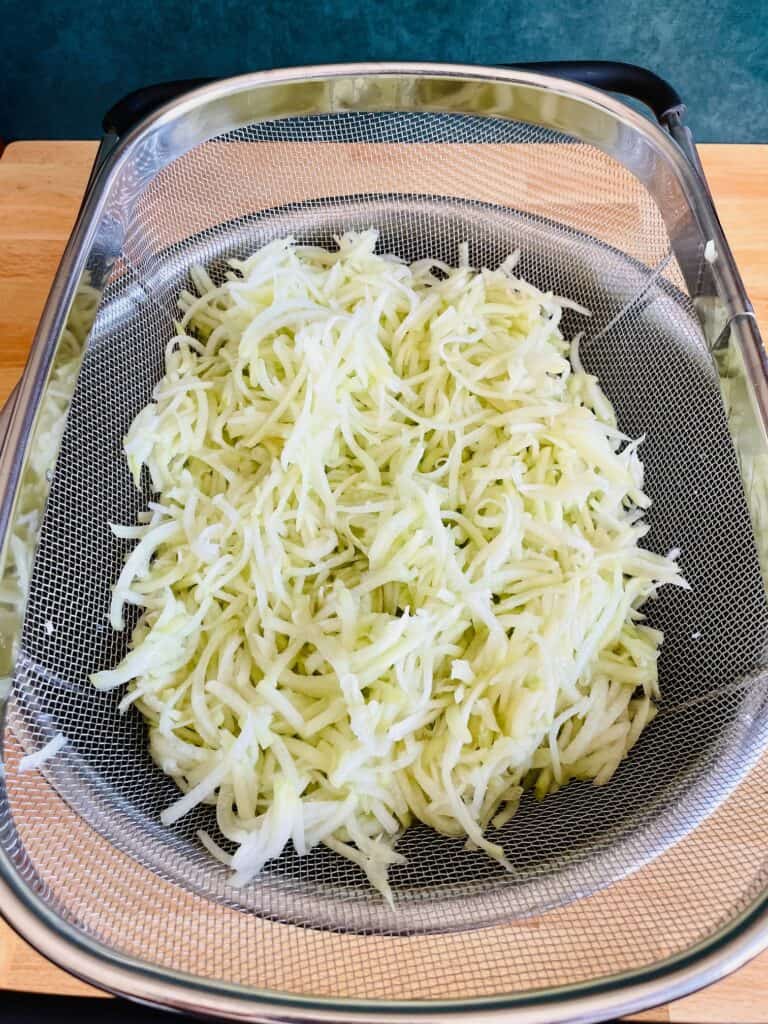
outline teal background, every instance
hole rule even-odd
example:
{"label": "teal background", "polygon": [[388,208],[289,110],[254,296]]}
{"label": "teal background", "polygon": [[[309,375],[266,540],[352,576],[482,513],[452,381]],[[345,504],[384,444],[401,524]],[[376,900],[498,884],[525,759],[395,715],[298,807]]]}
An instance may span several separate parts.
{"label": "teal background", "polygon": [[271,67],[358,60],[424,60],[488,63],[545,59],[613,59],[645,64],[669,79],[681,92],[690,109],[689,123],[701,141],[768,141],[768,0],[615,0],[546,0],[351,0],[345,3],[334,0],[262,0],[90,0],[0,0],[2,36],[0,75],[0,138],[96,138],[104,111],[127,91],[156,81],[201,76],[221,76]]}

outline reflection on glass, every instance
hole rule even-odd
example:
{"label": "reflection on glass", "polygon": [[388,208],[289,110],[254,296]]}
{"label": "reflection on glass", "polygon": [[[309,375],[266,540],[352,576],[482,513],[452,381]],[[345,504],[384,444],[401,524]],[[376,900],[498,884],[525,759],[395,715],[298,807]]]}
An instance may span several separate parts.
{"label": "reflection on glass", "polygon": [[86,339],[96,315],[100,294],[91,284],[87,271],[74,299],[66,325],[63,331],[29,444],[15,508],[11,521],[0,579],[0,699],[4,698],[9,690],[26,603],[34,558],[43,519],[43,514],[54,467],[85,348]]}
{"label": "reflection on glass", "polygon": [[714,353],[720,379],[720,385],[729,426],[739,463],[742,480],[752,523],[756,547],[764,582],[768,590],[768,455],[759,416],[755,408],[747,373],[740,347],[732,332],[729,343]]}

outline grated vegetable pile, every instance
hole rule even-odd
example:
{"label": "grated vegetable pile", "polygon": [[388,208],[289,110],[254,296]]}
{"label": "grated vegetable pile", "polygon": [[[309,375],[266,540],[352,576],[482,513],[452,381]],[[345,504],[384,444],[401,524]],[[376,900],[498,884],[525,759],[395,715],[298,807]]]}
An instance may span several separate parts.
{"label": "grated vegetable pile", "polygon": [[125,454],[138,487],[145,466],[156,496],[136,525],[112,526],[117,537],[136,542],[113,590],[111,626],[123,630],[126,603],[143,609],[125,659],[92,677],[100,690],[129,684],[119,707],[137,706],[148,722],[152,757],[185,794],[161,816],[170,825],[202,802],[215,804],[220,836],[197,833],[210,853],[233,868],[235,885],[246,884],[291,842],[300,856],[321,843],[358,864],[389,901],[388,868],[403,861],[395,842],[414,818],[471,844],[511,867],[490,831],[510,820],[526,787],[542,797],[578,778],[606,784],[654,714],[660,633],[644,624],[640,607],[664,583],[685,586],[674,559],[641,549],[647,507],[638,444],[618,431],[611,405],[559,329],[562,308],[576,305],[540,291],[515,276],[515,255],[493,271],[455,267],[431,259],[410,264],[377,252],[373,230],[339,237],[337,252],[276,240],[244,260],[234,260],[222,285],[198,267],[179,302],[183,315],[165,353],[166,373],[125,437]]}

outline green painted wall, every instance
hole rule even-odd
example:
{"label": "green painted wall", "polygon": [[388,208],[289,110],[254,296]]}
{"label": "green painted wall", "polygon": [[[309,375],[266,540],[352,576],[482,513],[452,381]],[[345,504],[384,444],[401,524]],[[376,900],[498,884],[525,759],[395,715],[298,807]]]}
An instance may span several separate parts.
{"label": "green painted wall", "polygon": [[478,63],[567,58],[618,59],[647,65],[673,81],[689,103],[691,124],[698,139],[712,141],[768,141],[768,0],[623,0],[583,3],[578,0],[370,0],[295,2],[240,0],[36,0],[0,0],[4,40],[0,73],[0,138],[85,138],[98,136],[101,114],[125,92],[153,81],[199,76],[220,76],[270,67],[364,59],[452,61]]}

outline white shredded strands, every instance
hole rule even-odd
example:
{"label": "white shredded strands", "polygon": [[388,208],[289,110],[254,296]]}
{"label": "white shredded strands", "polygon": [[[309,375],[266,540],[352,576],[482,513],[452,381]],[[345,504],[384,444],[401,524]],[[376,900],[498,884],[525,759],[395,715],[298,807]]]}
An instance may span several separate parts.
{"label": "white shredded strands", "polygon": [[704,259],[711,264],[717,261],[717,252],[714,240],[711,239],[706,242],[704,250]]}
{"label": "white shredded strands", "polygon": [[403,861],[394,845],[414,818],[467,841],[510,867],[488,830],[510,820],[526,787],[541,797],[578,778],[606,784],[655,712],[660,633],[644,624],[639,608],[664,583],[685,586],[674,561],[641,548],[647,507],[638,444],[617,432],[613,409],[594,377],[573,370],[559,325],[563,301],[514,277],[515,253],[497,271],[470,269],[465,246],[457,269],[429,259],[410,265],[375,253],[377,234],[369,231],[340,237],[335,253],[276,240],[245,260],[234,260],[224,283],[214,284],[201,268],[193,273],[195,291],[181,294],[178,334],[166,348],[166,373],[125,437],[125,453],[137,484],[145,466],[158,497],[134,527],[115,527],[117,536],[136,541],[114,590],[110,620],[121,629],[126,602],[143,608],[125,660],[92,678],[101,690],[128,684],[121,706],[136,704],[149,723],[152,757],[186,794],[162,816],[170,824],[201,802],[216,805],[221,841],[202,831],[199,840],[244,885],[291,842],[301,856],[321,842],[360,866],[375,887],[389,900],[388,868]]}
{"label": "white shredded strands", "polygon": [[[18,640],[25,611],[33,564],[52,473],[65,427],[69,406],[80,368],[86,339],[95,316],[100,294],[90,283],[87,273],[74,298],[32,434],[9,539],[0,577],[0,673],[11,675],[16,660]],[[7,699],[9,687],[0,687],[0,701]]]}
{"label": "white shredded strands", "polygon": [[61,733],[59,733],[37,751],[22,757],[19,762],[19,771],[23,772],[38,769],[45,763],[56,755],[66,744],[66,737]]}

